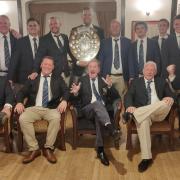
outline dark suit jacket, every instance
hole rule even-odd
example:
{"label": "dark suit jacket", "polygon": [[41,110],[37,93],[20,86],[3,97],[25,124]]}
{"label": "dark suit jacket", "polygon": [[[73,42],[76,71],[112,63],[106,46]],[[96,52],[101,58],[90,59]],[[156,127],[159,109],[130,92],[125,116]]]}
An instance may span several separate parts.
{"label": "dark suit jacket", "polygon": [[[73,75],[81,76],[84,72],[85,68],[83,67],[78,66],[76,63],[77,61],[75,57],[74,58],[72,54],[71,58],[72,56],[73,66],[72,64],[73,68],[72,66]],[[101,42],[105,37],[104,36],[104,30],[101,28],[97,26],[93,25],[93,27],[98,35],[100,39]],[[72,31],[77,28],[84,26],[82,25],[72,28],[72,30],[70,31]]]}
{"label": "dark suit jacket", "polygon": [[[161,73],[161,57],[159,47],[157,42],[151,39],[147,38],[147,47],[146,58],[146,62],[150,60],[152,60],[157,64],[158,74],[159,76]],[[129,70],[130,78],[138,77],[138,62],[137,45],[137,41],[133,42],[130,49],[129,64]]]}
{"label": "dark suit jacket", "polygon": [[[52,98],[48,103],[48,108],[56,108],[59,104],[61,100],[65,100],[67,101],[69,97],[69,91],[64,81],[61,77],[62,76],[57,76],[53,74],[52,74],[51,78],[51,82],[50,85],[52,94]],[[35,106],[36,97],[38,92],[40,80],[40,75],[34,80],[28,80],[23,88],[18,92],[17,97],[17,102],[19,102],[23,103],[24,98],[28,97],[27,107],[30,106]]]}
{"label": "dark suit jacket", "polygon": [[[124,102],[125,108],[128,108],[130,106],[139,107],[147,105],[148,99],[148,97],[145,83],[144,78],[145,77],[141,77],[141,78],[134,79],[131,84],[129,89],[125,96]],[[171,97],[175,98],[174,94],[172,92],[169,87],[168,83],[165,80],[165,79],[159,77],[155,77],[157,78],[154,78],[155,83],[155,87],[158,98],[161,100],[165,97]]]}
{"label": "dark suit jacket", "polygon": [[13,57],[9,68],[8,77],[9,80],[13,80],[13,82],[23,84],[27,81],[28,78],[26,77],[32,73],[34,61],[32,48],[31,47],[29,36],[25,36],[17,41],[17,45],[16,50]]}
{"label": "dark suit jacket", "polygon": [[176,75],[179,76],[180,76],[180,49],[179,49],[177,41],[176,36],[177,35],[173,34],[169,36],[168,39],[166,39],[164,46],[162,50],[162,56],[163,62],[162,60],[163,76],[165,76],[166,78],[167,74],[166,67],[171,64],[175,64],[176,66]]}
{"label": "dark suit jacket", "polygon": [[0,88],[1,86],[0,91],[0,110],[2,109],[5,103],[7,103],[13,105],[14,105],[15,101],[13,92],[9,83],[10,82],[8,82],[6,77],[1,77],[0,75]]}
{"label": "dark suit jacket", "polygon": [[34,72],[40,72],[40,65],[43,57],[46,56],[51,56],[54,58],[55,64],[55,70],[54,70],[56,75],[60,75],[63,71],[68,77],[69,73],[69,68],[67,58],[67,54],[69,51],[69,43],[67,35],[63,34],[61,34],[62,39],[63,37],[64,43],[63,49],[58,48],[58,47],[52,36],[51,32],[49,32],[49,33],[42,37],[40,41],[39,46],[35,60],[34,68]]}
{"label": "dark suit jacket", "polygon": [[[101,74],[104,78],[107,74],[111,74],[111,69],[113,60],[112,43],[112,38],[107,38],[109,39],[106,39],[101,42],[101,46],[99,54],[99,58],[101,65]],[[122,64],[123,72],[123,76],[126,82],[127,81],[129,80],[129,68],[128,64],[129,52],[131,45],[131,44],[130,40],[124,37],[121,37],[120,40],[121,47],[120,51]]]}
{"label": "dark suit jacket", "polygon": [[[81,84],[77,99],[78,98],[80,98],[81,102],[81,107],[83,107],[91,103],[92,95],[92,91],[90,81],[90,79],[88,75],[81,77],[80,80]],[[98,89],[100,94],[102,98],[105,103],[105,104],[111,100],[112,102],[120,97],[117,91],[113,86],[110,88],[108,88],[106,83],[102,80],[101,76],[98,76]]]}

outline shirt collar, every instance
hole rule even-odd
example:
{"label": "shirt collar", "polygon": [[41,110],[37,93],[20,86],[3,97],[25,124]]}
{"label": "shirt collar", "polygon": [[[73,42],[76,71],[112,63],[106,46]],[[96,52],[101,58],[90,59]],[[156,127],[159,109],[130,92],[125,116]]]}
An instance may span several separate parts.
{"label": "shirt collar", "polygon": [[82,25],[90,28],[93,28],[93,24],[92,23],[88,26],[84,24]]}
{"label": "shirt collar", "polygon": [[29,38],[33,40],[33,38],[36,38],[37,41],[39,38],[38,36],[34,37],[33,36],[29,34]]}
{"label": "shirt collar", "polygon": [[59,34],[55,34],[51,32],[51,33],[53,37],[58,36],[60,37],[61,36],[60,32]]}
{"label": "shirt collar", "polygon": [[[6,35],[7,38],[10,38],[10,34],[9,31]],[[1,32],[0,35],[1,38],[4,36]]]}
{"label": "shirt collar", "polygon": [[[144,77],[145,84],[146,83],[151,80],[148,80]],[[151,81],[154,82],[154,78],[152,78]]]}
{"label": "shirt collar", "polygon": [[162,38],[167,39],[168,38],[168,34],[167,34],[163,36],[162,37],[159,33],[159,38]]}
{"label": "shirt collar", "polygon": [[120,40],[120,36],[116,37],[113,37],[112,35],[112,40],[117,40],[118,38],[118,42]]}
{"label": "shirt collar", "polygon": [[[52,76],[52,73],[51,73],[47,76],[50,77]],[[41,77],[45,77],[44,76],[41,72]]]}
{"label": "shirt collar", "polygon": [[142,38],[144,39],[138,38],[137,39],[139,43],[142,39],[144,43],[145,42],[147,41],[147,37]]}

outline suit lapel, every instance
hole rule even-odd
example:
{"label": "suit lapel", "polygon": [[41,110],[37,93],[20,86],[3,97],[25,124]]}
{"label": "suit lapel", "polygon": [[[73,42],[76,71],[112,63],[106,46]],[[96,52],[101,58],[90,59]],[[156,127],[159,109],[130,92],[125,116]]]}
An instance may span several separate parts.
{"label": "suit lapel", "polygon": [[41,75],[37,75],[39,76],[34,80],[34,88],[36,93],[37,93],[39,88],[40,80]]}
{"label": "suit lapel", "polygon": [[141,77],[140,82],[140,89],[142,87],[141,91],[139,91],[143,93],[141,94],[144,94],[147,100],[148,95],[147,94],[146,86],[145,82],[144,77]]}
{"label": "suit lapel", "polygon": [[158,97],[159,97],[159,94],[161,87],[159,87],[159,84],[156,78],[154,80],[155,85],[155,89]]}
{"label": "suit lapel", "polygon": [[[30,53],[30,55],[32,57],[32,59],[34,59],[34,57],[33,57],[33,50],[30,43],[30,39],[29,39],[29,36],[27,36],[25,41],[26,42],[26,47],[27,47],[27,49],[30,49],[28,51]],[[30,50],[30,51],[29,51]]]}

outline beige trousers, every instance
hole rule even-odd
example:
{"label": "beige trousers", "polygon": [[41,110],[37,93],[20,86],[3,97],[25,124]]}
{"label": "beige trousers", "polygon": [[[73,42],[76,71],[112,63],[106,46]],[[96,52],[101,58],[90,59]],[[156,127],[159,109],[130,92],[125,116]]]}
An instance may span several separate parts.
{"label": "beige trousers", "polygon": [[151,126],[153,121],[160,121],[164,120],[168,113],[169,113],[171,106],[169,106],[163,101],[158,101],[156,103],[138,108],[137,108],[133,114],[136,120],[135,121],[137,128],[139,140],[140,141],[141,155],[142,159],[150,159],[152,158],[151,147],[151,143],[150,126]]}
{"label": "beige trousers", "polygon": [[125,83],[123,76],[115,76],[111,75],[112,81],[113,84],[116,89],[119,93],[122,99],[123,99],[125,94],[127,90],[127,85]]}
{"label": "beige trousers", "polygon": [[49,124],[48,126],[47,133],[46,142],[44,146],[45,148],[49,148],[53,149],[54,148],[54,144],[60,127],[60,113],[55,109],[51,109],[40,107],[35,106],[27,108],[25,110],[20,116],[19,120],[21,128],[22,131],[25,139],[28,145],[29,151],[33,151],[39,149],[38,143],[35,136],[35,132],[33,124],[35,121],[43,119],[47,120]]}

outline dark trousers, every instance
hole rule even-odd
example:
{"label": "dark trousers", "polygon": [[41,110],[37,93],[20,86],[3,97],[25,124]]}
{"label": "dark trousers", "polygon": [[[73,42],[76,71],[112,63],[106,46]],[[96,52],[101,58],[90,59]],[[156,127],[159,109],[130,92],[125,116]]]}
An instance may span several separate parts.
{"label": "dark trousers", "polygon": [[97,101],[94,101],[96,102],[87,105],[83,108],[81,112],[86,118],[87,119],[94,119],[96,128],[96,147],[104,146],[103,145],[103,130],[105,126],[106,123],[111,123],[109,115],[105,107],[101,102]]}

